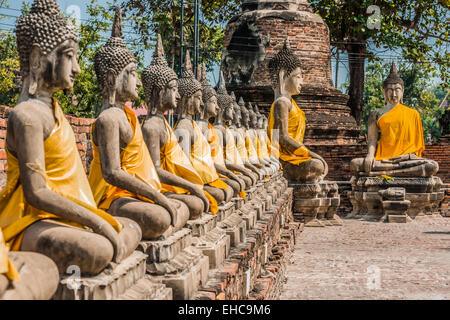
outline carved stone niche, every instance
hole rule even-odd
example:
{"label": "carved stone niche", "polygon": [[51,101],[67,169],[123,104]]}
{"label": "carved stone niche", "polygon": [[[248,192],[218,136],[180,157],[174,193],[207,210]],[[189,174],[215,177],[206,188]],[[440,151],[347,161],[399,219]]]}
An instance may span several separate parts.
{"label": "carved stone niche", "polygon": [[255,71],[264,61],[266,54],[266,47],[270,41],[270,37],[263,40],[257,26],[252,21],[246,21],[236,27],[238,28],[233,33],[228,47],[224,48],[223,55],[222,70],[227,78],[231,80],[231,84],[238,85],[245,85],[250,83]]}

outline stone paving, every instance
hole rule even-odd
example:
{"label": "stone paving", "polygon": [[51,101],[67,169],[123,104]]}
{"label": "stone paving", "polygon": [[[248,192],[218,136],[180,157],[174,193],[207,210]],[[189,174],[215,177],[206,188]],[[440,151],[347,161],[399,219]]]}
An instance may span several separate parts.
{"label": "stone paving", "polygon": [[287,280],[283,288],[280,298],[284,300],[301,299],[450,299],[450,218],[435,218],[403,224],[367,222],[356,220],[344,220],[344,226],[320,228],[305,228],[296,243],[295,250],[287,267]]}

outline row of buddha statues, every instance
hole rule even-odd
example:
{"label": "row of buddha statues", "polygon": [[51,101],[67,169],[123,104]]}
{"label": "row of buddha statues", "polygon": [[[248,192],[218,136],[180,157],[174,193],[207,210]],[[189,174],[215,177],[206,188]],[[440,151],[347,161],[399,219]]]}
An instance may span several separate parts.
{"label": "row of buddha statues", "polygon": [[[151,63],[142,73],[142,83],[139,78],[136,59],[123,40],[120,8],[116,9],[111,37],[97,52],[94,59],[94,67],[104,106],[91,128],[93,159],[87,177],[80,158],[72,129],[53,95],[56,91],[72,88],[80,68],[78,64],[79,40],[76,28],[63,16],[55,0],[35,0],[29,12],[19,19],[16,31],[23,85],[19,100],[8,118],[6,143],[7,161],[7,183],[0,196],[0,298],[46,299],[51,297],[58,286],[59,276],[71,265],[78,265],[83,275],[96,275],[112,262],[119,263],[136,249],[140,241],[165,239],[205,212],[215,215],[219,205],[237,197],[245,197],[245,191],[256,183],[280,172],[290,181],[307,184],[322,183],[328,172],[326,160],[303,145],[306,123],[305,115],[292,97],[300,93],[303,81],[301,63],[287,43],[269,62],[275,98],[268,119],[254,106],[228,93],[221,74],[216,92],[208,83],[204,66],[195,78],[188,51],[181,78],[168,66],[159,34]],[[369,151],[366,158],[353,160],[351,167],[355,174],[369,176],[387,175],[430,177],[438,171],[437,162],[421,158],[423,139],[419,113],[402,105],[403,83],[393,68],[383,87],[387,105],[369,116]],[[126,103],[137,98],[140,85],[144,90],[148,113],[143,125]],[[164,117],[169,110],[176,110],[178,121],[174,129]]]}

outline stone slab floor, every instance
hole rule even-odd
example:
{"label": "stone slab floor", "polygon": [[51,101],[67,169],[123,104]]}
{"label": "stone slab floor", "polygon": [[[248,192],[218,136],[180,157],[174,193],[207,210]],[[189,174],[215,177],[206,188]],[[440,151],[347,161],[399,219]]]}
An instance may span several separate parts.
{"label": "stone slab floor", "polygon": [[283,288],[280,298],[284,300],[301,299],[450,299],[450,218],[435,218],[403,224],[369,222],[354,220],[344,220],[344,226],[320,228],[305,228],[296,243],[295,250],[287,267],[287,280]]}

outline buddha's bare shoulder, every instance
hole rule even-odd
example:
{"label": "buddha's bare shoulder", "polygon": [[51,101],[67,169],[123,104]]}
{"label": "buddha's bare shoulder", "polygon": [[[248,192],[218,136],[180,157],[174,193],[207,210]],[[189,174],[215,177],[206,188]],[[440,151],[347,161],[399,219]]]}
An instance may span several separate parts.
{"label": "buddha's bare shoulder", "polygon": [[292,103],[290,99],[288,97],[282,96],[276,99],[274,103],[274,108],[277,109],[277,108],[290,107]]}
{"label": "buddha's bare shoulder", "polygon": [[22,125],[41,126],[45,126],[45,124],[54,124],[54,118],[52,108],[46,107],[41,103],[32,99],[30,99],[19,103],[14,107],[9,115],[8,119],[8,123],[15,125],[24,124]]}

